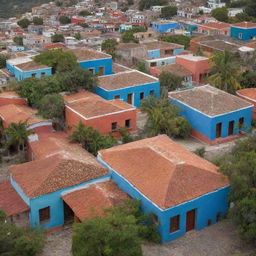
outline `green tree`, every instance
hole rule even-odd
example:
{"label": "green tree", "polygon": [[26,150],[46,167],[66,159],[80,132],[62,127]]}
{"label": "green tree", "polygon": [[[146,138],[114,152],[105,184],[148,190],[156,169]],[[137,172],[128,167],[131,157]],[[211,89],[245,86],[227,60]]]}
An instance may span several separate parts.
{"label": "green tree", "polygon": [[256,18],[256,2],[253,0],[248,0],[248,2],[246,6],[245,11],[248,15],[253,17]]}
{"label": "green tree", "polygon": [[121,205],[106,210],[106,217],[95,217],[79,224],[75,224],[72,242],[72,251],[74,256],[80,256],[84,255],[91,256],[115,256],[119,255],[132,256],[142,256],[142,252],[141,245],[144,240],[151,240],[159,242],[159,235],[156,233],[155,226],[151,217],[145,215],[140,212],[140,205],[139,201],[133,200],[126,200]]}
{"label": "green tree", "polygon": [[145,126],[145,130],[147,131],[150,136],[155,136],[159,134],[166,134],[171,137],[179,137],[184,138],[189,136],[191,132],[191,127],[188,121],[184,118],[178,115],[180,111],[176,105],[170,103],[169,99],[149,97],[149,98],[142,100],[141,105],[141,110],[148,113],[148,118]]}
{"label": "green tree", "polygon": [[0,255],[7,256],[36,256],[40,252],[41,252],[44,245],[45,239],[45,235],[43,231],[38,229],[25,228],[21,228],[17,227],[13,224],[6,220],[6,216],[3,211],[0,210]]}
{"label": "green tree", "polygon": [[178,14],[177,13],[178,8],[175,6],[166,6],[168,7],[163,7],[161,10],[161,16],[162,18],[169,19]]}
{"label": "green tree", "polygon": [[43,18],[38,17],[34,17],[32,21],[34,25],[43,25]]}
{"label": "green tree", "polygon": [[76,33],[74,36],[77,40],[81,40],[81,34],[80,33]]}
{"label": "green tree", "polygon": [[226,7],[219,7],[221,8],[216,8],[212,10],[211,15],[216,19],[221,22],[228,22],[228,11]]}
{"label": "green tree", "polygon": [[145,9],[149,9],[150,7],[155,5],[159,5],[164,6],[162,5],[166,5],[170,2],[167,0],[140,0],[139,3],[139,10],[141,11]]}
{"label": "green tree", "polygon": [[17,36],[13,38],[13,40],[17,45],[22,46],[23,46],[23,37],[19,36]]}
{"label": "green tree", "polygon": [[245,12],[240,13],[236,14],[235,18],[236,22],[251,21],[252,18]]}
{"label": "green tree", "polygon": [[117,142],[115,138],[111,135],[107,135],[107,136],[102,135],[91,127],[87,127],[81,122],[79,122],[79,123],[76,130],[71,133],[70,137],[70,141],[80,143],[83,148],[84,148],[89,152],[96,156],[99,150],[109,148],[116,144]]}
{"label": "green tree", "polygon": [[88,28],[90,26],[86,23],[79,23],[79,27],[80,26],[84,28]]}
{"label": "green tree", "polygon": [[8,128],[4,129],[5,143],[6,147],[9,148],[12,146],[14,146],[17,150],[18,151],[24,151],[26,141],[27,141],[29,135],[33,133],[32,132],[31,130],[27,130],[27,124],[23,122],[18,122],[20,123],[11,123]]}
{"label": "green tree", "polygon": [[250,71],[246,71],[241,75],[240,79],[240,83],[242,88],[256,88],[256,72],[254,71],[252,71],[248,70]]}
{"label": "green tree", "polygon": [[147,30],[147,28],[143,26],[138,26],[140,27],[135,27],[129,30],[124,31],[121,36],[122,37],[122,41],[125,43],[134,42],[134,43],[138,43],[138,40],[134,38],[134,33],[141,32],[146,32]]}
{"label": "green tree", "polygon": [[239,68],[238,67],[234,62],[235,61],[234,56],[231,52],[225,51],[223,52],[219,52],[214,55],[211,59],[211,60],[214,64],[211,69],[211,70],[213,74],[209,78],[210,83],[214,86],[220,89],[230,93],[235,93],[235,91],[241,88],[238,78],[238,72]]}
{"label": "green tree", "polygon": [[118,44],[116,40],[117,39],[107,39],[103,41],[101,46],[102,50],[106,52],[106,53],[111,55],[114,60],[116,57],[116,52],[115,54],[116,47]]}
{"label": "green tree", "polygon": [[6,62],[8,58],[8,57],[9,56],[5,55],[0,54],[0,69],[7,67],[6,66]]}
{"label": "green tree", "polygon": [[22,19],[17,22],[18,25],[24,29],[26,29],[31,23],[31,21],[26,18]]}
{"label": "green tree", "polygon": [[71,21],[69,17],[65,16],[64,17],[63,15],[59,17],[59,22],[64,25],[65,24],[69,24]]}
{"label": "green tree", "polygon": [[78,66],[76,57],[73,53],[59,49],[54,49],[52,50],[47,50],[36,56],[35,55],[34,61],[41,63],[48,66],[52,67],[54,72],[62,72],[71,70]]}
{"label": "green tree", "polygon": [[53,36],[52,34],[51,40],[53,43],[60,42],[64,42],[65,38],[64,40],[64,35],[62,34],[54,34]]}
{"label": "green tree", "polygon": [[183,45],[186,49],[189,48],[191,37],[183,35],[168,35],[166,36],[161,36],[160,39],[162,41],[164,41],[178,44]]}
{"label": "green tree", "polygon": [[92,14],[87,10],[85,8],[83,11],[82,9],[79,13],[80,16],[88,16]]}
{"label": "green tree", "polygon": [[136,66],[136,69],[139,71],[146,73],[148,73],[146,66],[146,65],[145,61],[139,61]]}
{"label": "green tree", "polygon": [[162,94],[163,96],[167,96],[166,93],[167,95],[169,91],[173,91],[177,89],[183,88],[184,87],[182,83],[182,78],[171,73],[167,71],[162,71],[159,77],[159,78]]}

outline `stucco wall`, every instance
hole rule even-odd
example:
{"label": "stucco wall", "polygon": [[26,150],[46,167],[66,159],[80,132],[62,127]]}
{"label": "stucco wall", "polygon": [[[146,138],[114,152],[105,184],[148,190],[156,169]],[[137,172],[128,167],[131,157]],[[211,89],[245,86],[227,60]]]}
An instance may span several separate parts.
{"label": "stucco wall", "polygon": [[104,67],[104,75],[109,75],[113,74],[112,69],[112,58],[107,58],[105,59],[91,60],[89,61],[79,62],[80,67],[85,68],[83,69],[90,70],[88,69],[93,68],[94,70],[94,74],[96,74],[100,72],[100,67]]}
{"label": "stucco wall", "polygon": [[[231,25],[231,29],[230,36],[237,39],[238,40],[250,40],[254,37],[256,37],[256,28],[250,28],[252,29],[246,28],[248,29],[243,28],[233,27]],[[239,33],[243,34],[242,35],[242,38],[239,38]]]}

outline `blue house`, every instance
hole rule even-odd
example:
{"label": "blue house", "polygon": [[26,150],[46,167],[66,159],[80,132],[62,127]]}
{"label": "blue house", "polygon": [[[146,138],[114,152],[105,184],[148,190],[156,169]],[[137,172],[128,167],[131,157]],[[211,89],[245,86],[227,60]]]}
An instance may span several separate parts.
{"label": "blue house", "polygon": [[251,125],[253,105],[244,100],[209,85],[206,85],[182,91],[169,92],[169,98],[171,102],[179,106],[181,110],[181,115],[185,117],[190,123],[192,127],[192,136],[193,136],[209,144],[215,144],[227,141],[238,137],[238,135],[248,131]]}
{"label": "blue house", "polygon": [[172,21],[167,21],[161,20],[163,21],[157,21],[152,23],[152,28],[156,30],[158,33],[162,33],[171,32],[171,31],[176,29],[180,29],[180,26],[178,22]]}
{"label": "blue house", "polygon": [[27,78],[35,77],[40,78],[47,76],[52,75],[52,68],[42,64],[34,62],[30,57],[20,57],[22,58],[18,58],[7,60],[6,68],[13,74],[17,81],[19,81],[23,80]]}
{"label": "blue house", "polygon": [[139,107],[142,99],[146,98],[151,95],[158,97],[160,96],[160,84],[158,79],[154,77],[141,72],[134,70],[122,72],[107,76],[102,76],[98,77],[98,80],[96,90],[96,94],[107,100],[120,99],[134,106]]}
{"label": "blue house", "polygon": [[244,40],[242,41],[254,39],[256,36],[256,23],[248,22],[240,22],[242,23],[232,24],[231,23],[230,32],[230,36],[238,40]]}
{"label": "blue house", "polygon": [[153,213],[155,223],[156,223],[163,242],[167,242],[183,235],[187,232],[194,229],[199,230],[218,221],[226,215],[228,208],[228,195],[230,186],[227,177],[218,172],[218,168],[211,163],[197,156],[174,142],[165,135],[155,137],[125,144],[108,149],[99,151],[98,160],[111,172],[111,178],[121,189],[132,197],[141,201],[142,210],[147,213]]}
{"label": "blue house", "polygon": [[81,68],[91,71],[94,74],[105,75],[109,75],[113,74],[112,69],[112,56],[107,54],[84,47],[78,47],[80,48],[69,49],[67,50],[75,54],[78,60],[78,62]]}

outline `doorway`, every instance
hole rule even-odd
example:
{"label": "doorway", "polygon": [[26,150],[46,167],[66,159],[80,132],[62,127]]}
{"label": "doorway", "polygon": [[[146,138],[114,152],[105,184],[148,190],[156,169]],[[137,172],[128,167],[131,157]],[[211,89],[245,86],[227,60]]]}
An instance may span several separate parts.
{"label": "doorway", "polygon": [[229,123],[228,134],[230,136],[234,134],[234,121],[230,121]]}
{"label": "doorway", "polygon": [[102,65],[99,69],[99,74],[100,76],[104,75],[104,67]]}
{"label": "doorway", "polygon": [[66,204],[63,200],[64,208],[64,222],[65,224],[74,222],[74,213],[72,209],[70,208],[68,204]]}
{"label": "doorway", "polygon": [[191,230],[195,229],[195,218],[196,214],[195,213],[195,209],[192,210],[187,212],[186,215],[186,232],[187,232]]}
{"label": "doorway", "polygon": [[216,126],[216,138],[220,138],[221,137],[222,129],[222,123],[218,123]]}
{"label": "doorway", "polygon": [[129,104],[133,104],[133,94],[131,93],[127,95],[127,101]]}

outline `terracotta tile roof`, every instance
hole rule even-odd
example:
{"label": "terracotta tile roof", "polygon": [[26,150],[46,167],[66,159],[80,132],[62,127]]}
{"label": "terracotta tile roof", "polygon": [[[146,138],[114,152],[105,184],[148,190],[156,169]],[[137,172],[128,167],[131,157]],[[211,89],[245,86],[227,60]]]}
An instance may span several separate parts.
{"label": "terracotta tile roof", "polygon": [[115,63],[113,63],[112,67],[113,73],[118,73],[126,71],[131,70],[131,69],[122,65]]}
{"label": "terracotta tile roof", "polygon": [[103,176],[108,174],[107,170],[98,164],[97,165],[89,163],[82,162],[75,160],[67,159],[60,155],[54,155],[40,160],[36,160],[22,164],[17,165],[8,167],[13,178],[29,198],[33,198],[65,188],[77,185],[87,181],[95,179]]}
{"label": "terracotta tile roof", "polygon": [[12,186],[9,180],[4,182],[0,182],[0,209],[1,209],[9,216],[27,211],[29,210],[29,208],[27,204],[23,201],[16,191]]}
{"label": "terracotta tile roof", "polygon": [[44,119],[39,116],[36,115],[37,111],[27,106],[23,105],[22,105],[8,104],[10,105],[5,105],[0,107],[0,116],[3,120],[4,128],[8,127],[11,123],[17,123],[21,121],[26,122],[28,126],[38,123],[47,121],[49,120]]}
{"label": "terracotta tile roof", "polygon": [[119,43],[116,47],[116,49],[125,49],[123,50],[127,49],[131,49],[141,47],[141,45],[136,43]]}
{"label": "terracotta tile roof", "polygon": [[132,87],[135,86],[140,85],[157,82],[159,80],[155,78],[146,74],[133,70],[134,71],[130,71],[118,73],[113,75],[103,76],[98,77],[98,81],[97,85],[102,88],[110,91],[122,88]]}
{"label": "terracotta tile roof", "polygon": [[91,60],[102,59],[111,58],[111,56],[107,54],[97,51],[91,49],[86,47],[78,47],[80,48],[68,49],[63,49],[63,50],[71,52],[75,54],[79,62],[80,61],[87,61]]}
{"label": "terracotta tile roof", "polygon": [[1,93],[0,94],[0,98],[5,98],[18,99],[22,99],[22,97],[21,97],[14,91],[6,91]]}
{"label": "terracotta tile roof", "polygon": [[161,72],[166,71],[172,73],[172,74],[183,78],[184,77],[192,76],[192,72],[188,70],[182,66],[178,64],[168,64],[170,65],[166,65],[158,67],[158,68],[160,71]]}
{"label": "terracotta tile roof", "polygon": [[49,68],[48,66],[32,61],[28,62],[16,65],[16,67],[22,70],[23,71],[37,70]]}
{"label": "terracotta tile roof", "polygon": [[236,94],[242,97],[244,96],[245,97],[249,99],[249,100],[256,101],[256,88],[248,88],[246,89],[242,89],[237,91]]}
{"label": "terracotta tile roof", "polygon": [[99,216],[105,216],[104,208],[112,207],[118,205],[122,201],[130,197],[124,192],[112,181],[105,181],[107,182],[98,183],[90,185],[88,187],[78,190],[72,192],[64,195],[62,198],[70,207],[74,213],[80,220],[84,220],[92,217]]}
{"label": "terracotta tile roof", "polygon": [[241,47],[235,44],[231,43],[221,40],[208,40],[210,41],[205,41],[199,42],[200,45],[215,49],[216,50],[225,51],[232,51],[230,52],[239,51],[237,50]]}
{"label": "terracotta tile roof", "polygon": [[225,29],[230,27],[230,24],[221,22],[211,22],[207,23],[201,24],[198,26],[210,28],[213,29]]}
{"label": "terracotta tile roof", "polygon": [[[77,112],[85,118],[91,118],[104,115],[113,114],[120,111],[131,110],[135,108],[131,105],[118,99],[109,101],[105,100],[99,96],[89,92],[85,92],[81,93],[82,92],[78,93],[77,99],[72,101],[68,100],[66,106],[70,109]],[[73,96],[72,95],[65,98],[65,96],[64,99],[68,99],[66,98],[71,97]],[[73,97],[74,98],[77,96],[75,95]],[[80,100],[79,98],[80,95]]]}
{"label": "terracotta tile roof", "polygon": [[155,41],[151,42],[143,43],[141,45],[146,47],[147,49],[147,50],[164,49],[179,49],[184,47],[185,46],[173,43],[161,41],[157,41],[153,42]]}
{"label": "terracotta tile roof", "polygon": [[44,48],[47,49],[54,49],[61,48],[65,48],[65,44],[63,43],[57,42],[59,43],[50,43],[44,44]]}
{"label": "terracotta tile roof", "polygon": [[218,168],[211,163],[186,150],[186,149],[174,142],[165,135],[159,136],[130,143],[118,146],[108,149],[100,151],[100,155],[105,162],[134,186],[143,194],[162,209],[166,209],[188,201],[226,186],[229,185],[227,177],[218,172]]}
{"label": "terracotta tile roof", "polygon": [[192,89],[185,90],[177,92],[169,92],[169,97],[177,100],[205,114],[209,116],[215,116],[239,110],[243,108],[247,108],[253,106],[242,99],[238,97],[225,92],[209,85],[204,86],[196,87]]}
{"label": "terracotta tile roof", "polygon": [[234,27],[247,28],[256,28],[256,23],[248,22],[244,21],[246,22],[237,23],[230,25]]}
{"label": "terracotta tile roof", "polygon": [[256,42],[249,42],[251,43],[247,43],[245,46],[256,49]]}

